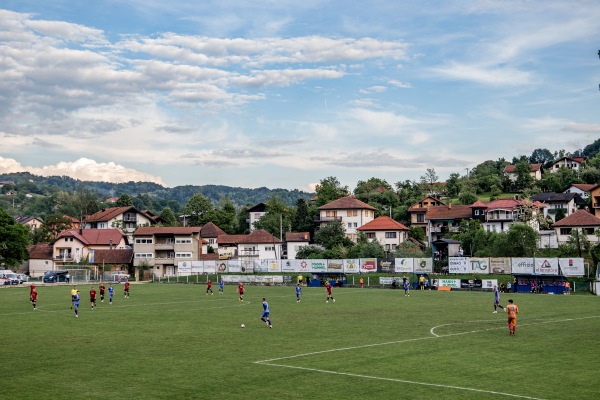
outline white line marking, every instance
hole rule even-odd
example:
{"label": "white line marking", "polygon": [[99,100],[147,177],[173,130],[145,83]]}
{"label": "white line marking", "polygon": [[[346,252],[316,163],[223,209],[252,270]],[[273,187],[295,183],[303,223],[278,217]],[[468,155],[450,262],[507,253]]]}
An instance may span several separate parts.
{"label": "white line marking", "polygon": [[501,392],[480,389],[457,386],[413,381],[391,378],[380,377],[342,372],[331,371],[311,368],[268,363],[255,362],[264,365],[294,369],[338,375],[385,381],[410,384],[434,387],[476,392],[510,397],[535,400],[544,400],[541,398],[531,397],[527,396]]}
{"label": "white line marking", "polygon": [[[430,332],[432,336],[379,343],[324,350],[313,352],[262,360],[253,362],[256,364],[317,372],[370,379],[426,386],[468,391],[518,398],[536,400],[544,400],[539,398],[522,395],[458,386],[413,381],[391,378],[380,377],[350,373],[317,369],[304,367],[279,364],[274,363],[274,361],[303,357],[333,352],[405,343],[408,342],[432,339],[436,339],[483,332],[491,330],[505,329],[505,326],[441,335],[435,334],[435,329],[445,326],[458,325],[469,323],[486,322],[496,322],[496,320],[480,320],[478,321],[469,321],[457,323],[442,324],[431,328]],[[534,322],[523,324],[519,326],[527,326],[553,323],[566,322],[596,318],[600,318],[600,316],[587,316],[589,317],[572,318],[557,320]]]}

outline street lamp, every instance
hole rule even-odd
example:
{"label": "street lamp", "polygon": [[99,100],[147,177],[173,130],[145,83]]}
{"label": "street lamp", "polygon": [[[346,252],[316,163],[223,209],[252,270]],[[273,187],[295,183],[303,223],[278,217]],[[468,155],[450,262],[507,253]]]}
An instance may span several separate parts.
{"label": "street lamp", "polygon": [[469,174],[469,168],[465,168],[466,170],[466,175],[468,178]]}

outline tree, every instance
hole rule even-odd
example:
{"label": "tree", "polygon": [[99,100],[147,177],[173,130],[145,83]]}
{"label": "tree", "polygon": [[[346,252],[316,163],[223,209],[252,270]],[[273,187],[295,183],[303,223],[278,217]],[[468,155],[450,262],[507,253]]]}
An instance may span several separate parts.
{"label": "tree", "polygon": [[383,246],[376,240],[370,241],[367,239],[365,234],[361,232],[358,238],[357,243],[348,250],[348,258],[381,258],[386,257],[386,252]]}
{"label": "tree", "polygon": [[529,158],[529,162],[533,164],[542,164],[543,168],[549,168],[553,163],[554,159],[554,155],[547,149],[535,149],[532,154]]}
{"label": "tree", "polygon": [[325,258],[321,256],[325,250],[321,245],[311,244],[309,245],[301,246],[296,253],[296,259],[312,259]]}
{"label": "tree", "polygon": [[429,194],[429,195],[433,195],[437,193],[437,186],[439,178],[436,173],[434,168],[428,168],[425,174],[420,177],[420,182],[425,192]]}
{"label": "tree", "polygon": [[515,182],[516,190],[521,191],[528,189],[532,187],[534,183],[534,179],[531,175],[531,164],[527,161],[519,161],[515,166],[516,181]]}
{"label": "tree", "polygon": [[504,256],[515,257],[534,257],[537,249],[538,237],[537,232],[529,225],[522,223],[516,223],[511,225],[507,233],[508,248]]}
{"label": "tree", "polygon": [[169,226],[173,227],[175,226],[179,226],[180,224],[176,215],[170,207],[164,207],[160,214],[159,213],[160,217],[163,222],[161,223],[165,226]]}
{"label": "tree", "polygon": [[22,263],[23,261],[28,259],[29,254],[27,248],[29,244],[29,231],[27,226],[17,223],[15,219],[7,213],[4,209],[0,208],[0,263],[2,263],[9,267],[15,267]]}
{"label": "tree", "polygon": [[412,226],[409,228],[408,237],[421,241],[427,240],[426,239],[426,235],[423,229],[419,227],[415,226]]}
{"label": "tree", "polygon": [[571,230],[571,234],[567,240],[567,244],[576,251],[578,256],[582,258],[582,254],[590,251],[590,244],[589,240],[585,234],[578,229],[575,228]]}
{"label": "tree", "polygon": [[344,226],[342,225],[341,221],[335,220],[320,228],[316,233],[314,238],[314,242],[321,245],[327,249],[331,249],[338,245],[346,246],[348,247],[353,245],[353,243],[350,239],[346,237]]}
{"label": "tree", "polygon": [[229,234],[233,234],[235,232],[236,216],[236,211],[235,207],[231,201],[230,197],[226,197],[221,199],[219,208],[214,211],[214,216],[212,222],[218,226],[224,231]]}
{"label": "tree", "polygon": [[61,231],[62,232],[73,228],[73,224],[72,220],[63,215],[59,214],[49,214],[46,218],[42,225],[42,229],[47,232],[48,236],[52,239],[49,240],[55,239]]}
{"label": "tree", "polygon": [[342,186],[338,179],[334,177],[328,177],[320,181],[321,182],[316,186],[317,200],[317,205],[321,206],[326,204],[341,197],[348,196],[350,192],[347,186]]}
{"label": "tree", "polygon": [[468,205],[472,204],[478,200],[478,198],[476,194],[471,192],[465,191],[467,192],[462,192],[459,196],[458,200],[459,204],[464,205]]}
{"label": "tree", "polygon": [[183,214],[186,215],[186,226],[200,226],[212,219],[213,208],[209,199],[202,194],[196,193],[189,200],[182,210]]}
{"label": "tree", "polygon": [[296,201],[296,211],[294,217],[292,221],[291,230],[295,232],[310,232],[312,238],[314,230],[314,225],[313,220],[309,211],[308,205],[304,199],[301,198]]}
{"label": "tree", "polygon": [[259,220],[254,223],[254,229],[263,229],[265,230],[277,238],[284,239],[283,232],[290,231],[292,217],[291,213],[287,211],[287,208],[280,197],[274,196],[266,202],[267,206],[267,212]]}
{"label": "tree", "polygon": [[124,207],[133,206],[133,199],[130,195],[126,194],[122,194],[119,198],[115,203],[115,206],[118,207]]}
{"label": "tree", "polygon": [[456,173],[451,173],[446,181],[446,188],[448,191],[448,195],[451,197],[458,196],[458,195],[460,191],[459,182],[460,178],[460,174]]}

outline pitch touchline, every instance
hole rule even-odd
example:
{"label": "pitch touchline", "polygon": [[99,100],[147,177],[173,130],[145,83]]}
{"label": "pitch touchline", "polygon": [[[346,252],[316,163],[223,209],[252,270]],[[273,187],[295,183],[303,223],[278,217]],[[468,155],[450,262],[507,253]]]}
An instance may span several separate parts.
{"label": "pitch touchline", "polygon": [[277,364],[262,362],[254,362],[264,365],[288,368],[316,372],[361,378],[386,381],[418,385],[443,388],[446,389],[452,389],[476,392],[518,398],[534,400],[543,400],[545,399],[521,395],[480,389],[457,386],[413,381],[391,378],[380,377],[365,375],[350,373],[325,370],[310,368]]}

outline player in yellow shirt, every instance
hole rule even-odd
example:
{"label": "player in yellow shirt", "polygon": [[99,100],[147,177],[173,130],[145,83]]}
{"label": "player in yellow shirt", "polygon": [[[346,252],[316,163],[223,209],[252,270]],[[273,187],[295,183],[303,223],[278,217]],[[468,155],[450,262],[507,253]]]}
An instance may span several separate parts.
{"label": "player in yellow shirt", "polygon": [[77,287],[75,284],[71,290],[71,294],[72,302],[71,309],[73,309],[74,302],[75,296],[76,296],[78,291],[77,292]]}
{"label": "player in yellow shirt", "polygon": [[515,333],[517,325],[517,315],[519,311],[518,306],[514,304],[512,299],[508,299],[508,304],[505,308],[506,311],[508,315],[508,321],[509,335],[515,335]]}

